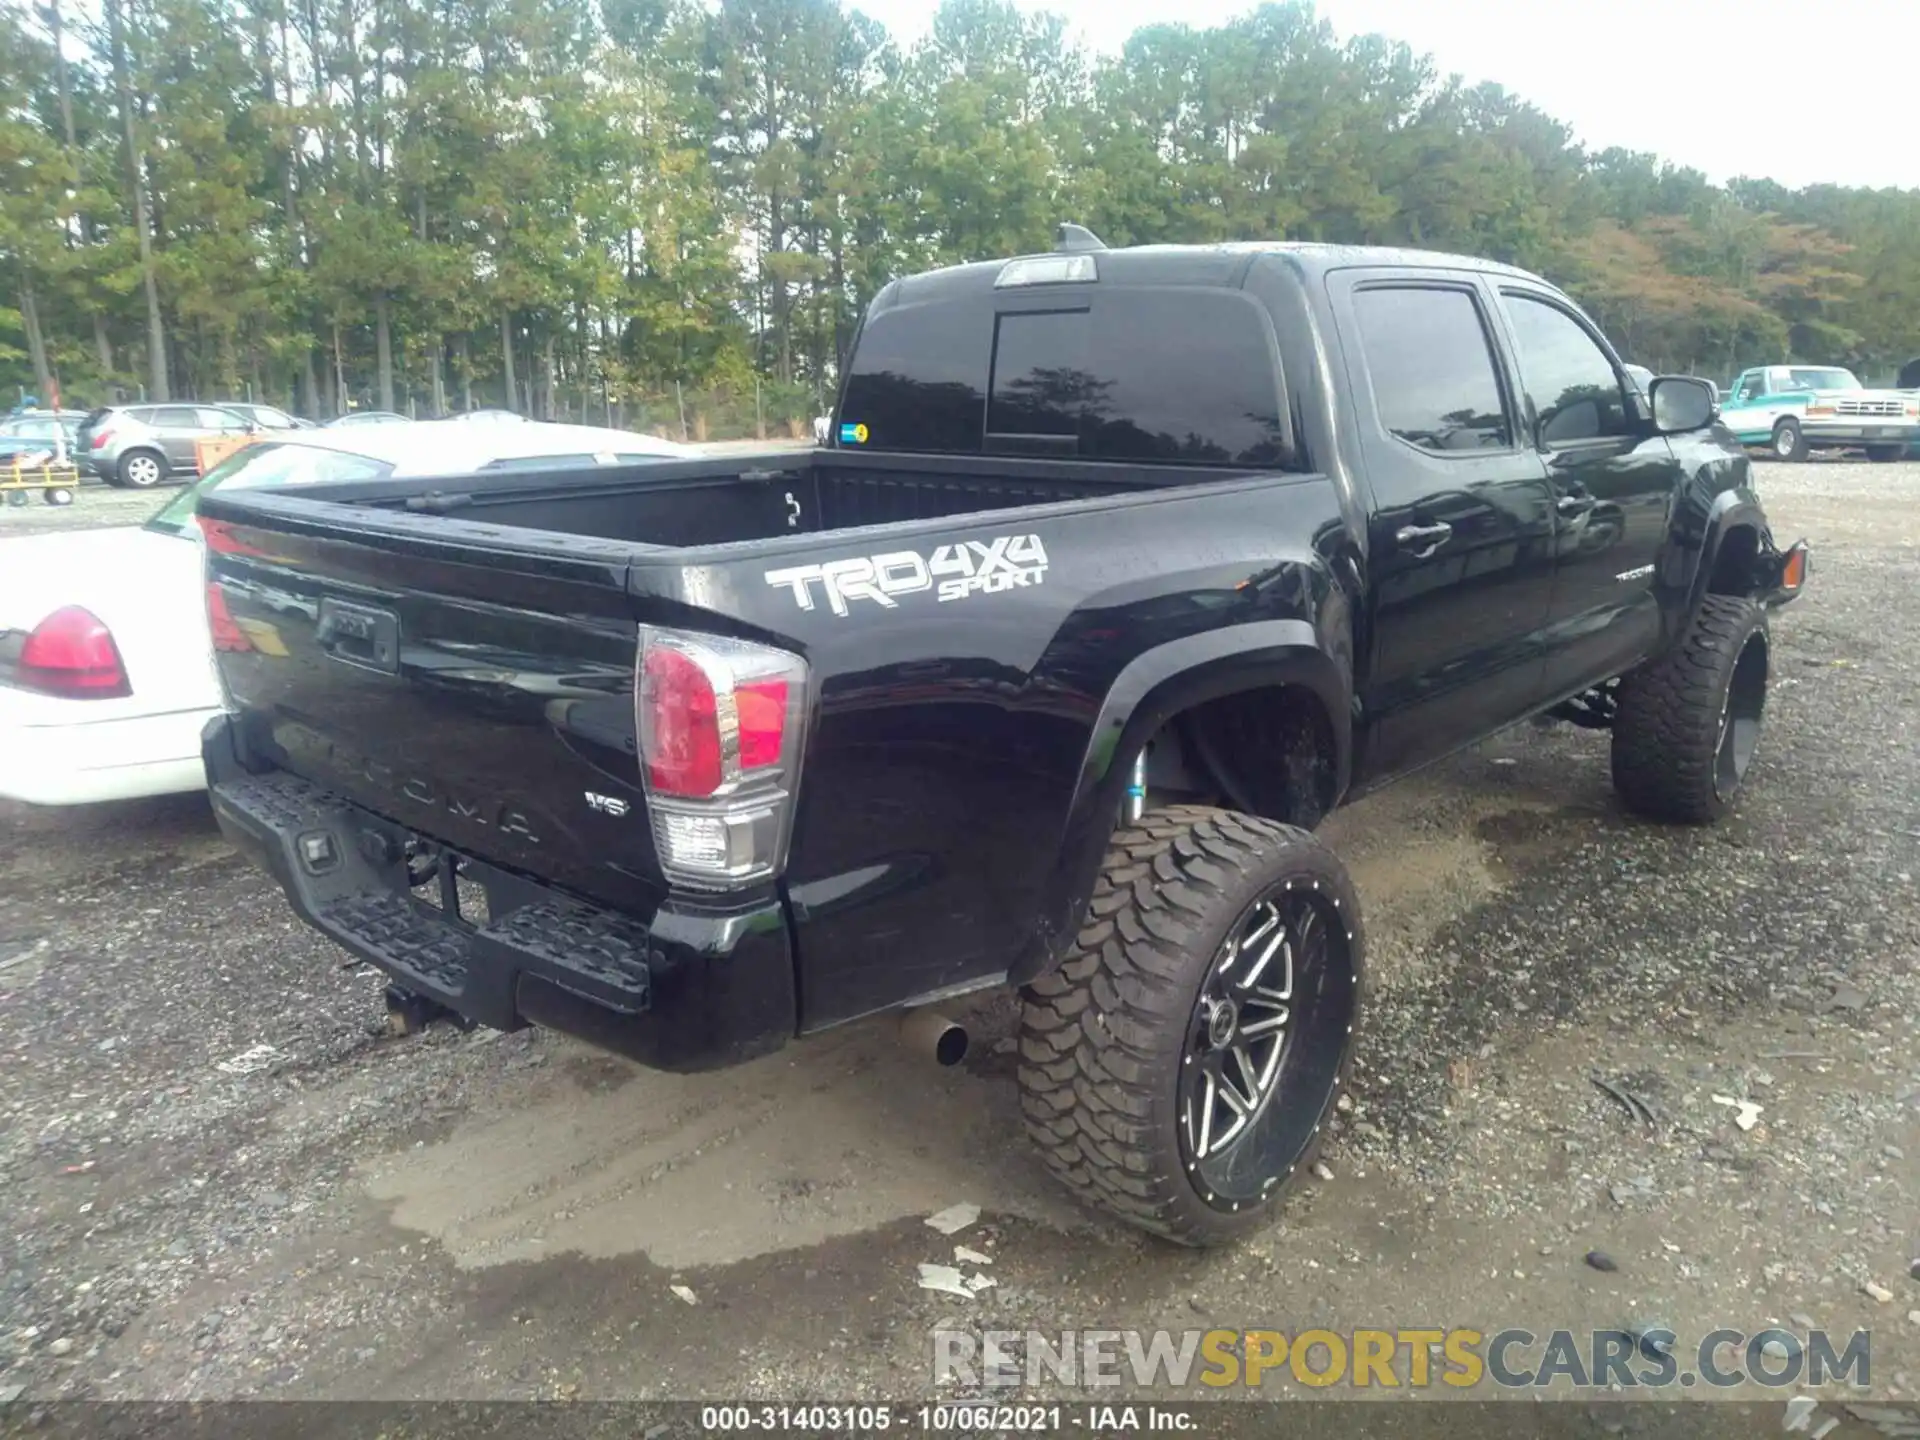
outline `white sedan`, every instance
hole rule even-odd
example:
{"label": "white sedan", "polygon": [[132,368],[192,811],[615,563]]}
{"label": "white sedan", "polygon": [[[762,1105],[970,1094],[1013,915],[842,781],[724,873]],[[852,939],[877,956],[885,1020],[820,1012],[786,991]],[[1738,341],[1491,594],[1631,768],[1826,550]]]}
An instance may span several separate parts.
{"label": "white sedan", "polygon": [[0,796],[48,806],[115,800],[204,789],[200,731],[222,705],[205,605],[201,532],[193,519],[198,496],[211,489],[463,474],[498,468],[630,463],[695,456],[695,449],[623,431],[542,422],[500,427],[433,421],[294,432],[255,444],[229,458],[168,502],[143,526],[46,533],[0,540]]}

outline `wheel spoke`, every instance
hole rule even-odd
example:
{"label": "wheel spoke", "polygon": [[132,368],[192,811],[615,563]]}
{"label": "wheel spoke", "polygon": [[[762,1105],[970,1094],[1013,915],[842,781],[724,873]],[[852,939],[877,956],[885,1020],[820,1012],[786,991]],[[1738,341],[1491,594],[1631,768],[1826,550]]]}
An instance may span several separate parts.
{"label": "wheel spoke", "polygon": [[1298,938],[1303,952],[1320,927],[1320,918],[1317,910],[1308,905],[1298,927]]}
{"label": "wheel spoke", "polygon": [[1294,940],[1289,936],[1279,951],[1284,960],[1282,982],[1277,986],[1249,986],[1246,993],[1247,1002],[1272,1006],[1281,1005],[1291,1000],[1294,980],[1295,965]]}
{"label": "wheel spoke", "polygon": [[1276,1013],[1255,1021],[1243,1021],[1240,1031],[1241,1036],[1246,1039],[1258,1038],[1284,1029],[1289,1018],[1289,1012],[1286,1007],[1280,1007]]}
{"label": "wheel spoke", "polygon": [[1238,988],[1244,991],[1253,991],[1257,989],[1257,983],[1276,954],[1284,949],[1288,938],[1286,930],[1276,924],[1273,936],[1250,969],[1238,982]]}
{"label": "wheel spoke", "polygon": [[1224,1087],[1230,1105],[1243,1113],[1258,1103],[1261,1093],[1260,1076],[1245,1045],[1235,1045],[1230,1053],[1246,1088],[1237,1094],[1231,1085]]}
{"label": "wheel spoke", "polygon": [[1242,950],[1261,941],[1271,932],[1281,927],[1281,916],[1277,906],[1270,903],[1260,907],[1265,916],[1264,923],[1244,933],[1239,942],[1238,948]]}
{"label": "wheel spoke", "polygon": [[1248,1113],[1236,1112],[1232,1122],[1216,1139],[1213,1153],[1218,1153],[1230,1144],[1248,1124]]}
{"label": "wheel spoke", "polygon": [[1196,1147],[1196,1155],[1203,1157],[1210,1153],[1211,1146],[1213,1111],[1219,1090],[1213,1076],[1210,1072],[1203,1076],[1203,1090],[1200,1102],[1200,1134]]}
{"label": "wheel spoke", "polygon": [[1309,907],[1299,929],[1296,959],[1299,967],[1308,968],[1325,959],[1330,935],[1329,927],[1317,909]]}
{"label": "wheel spoke", "polygon": [[1272,930],[1279,926],[1279,916],[1276,907],[1266,906],[1267,918],[1265,923],[1254,929],[1244,929],[1233,939],[1227,952],[1216,968],[1216,974],[1224,978],[1232,971],[1250,947],[1257,944]]}

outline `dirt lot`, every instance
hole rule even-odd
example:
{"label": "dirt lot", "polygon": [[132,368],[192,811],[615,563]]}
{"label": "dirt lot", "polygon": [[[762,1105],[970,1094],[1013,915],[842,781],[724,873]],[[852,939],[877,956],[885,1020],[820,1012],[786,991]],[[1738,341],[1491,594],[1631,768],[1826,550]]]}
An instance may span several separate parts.
{"label": "dirt lot", "polygon": [[[1533,1329],[1873,1328],[1873,1398],[1910,1402],[1920,1385],[1920,664],[1920,465],[1762,466],[1760,484],[1782,538],[1811,537],[1818,560],[1811,594],[1778,616],[1768,731],[1740,813],[1713,831],[1665,830],[1624,817],[1608,789],[1604,736],[1530,725],[1336,815],[1326,831],[1354,866],[1372,932],[1373,991],[1355,1105],[1327,1157],[1333,1179],[1309,1181],[1268,1236],[1232,1253],[1192,1254],[1142,1240],[1065,1204],[1027,1153],[1016,1118],[1006,1002],[978,1009],[972,1058],[945,1072],[904,1052],[884,1025],[849,1029],[721,1076],[663,1078],[543,1033],[383,1037],[378,982],[296,923],[275,889],[225,848],[199,798],[63,813],[0,805],[0,1215],[0,1398],[913,1397],[931,1392],[929,1329],[943,1322],[978,1328],[1516,1325]],[[952,1258],[923,1215],[961,1200],[986,1212],[959,1240],[991,1254],[998,1285],[969,1302],[916,1289],[915,1263]],[[1660,1118],[1646,1126],[1591,1082],[1595,1074],[1649,1101]],[[1749,1132],[1717,1095],[1762,1107]],[[93,490],[60,523],[99,517]]]}

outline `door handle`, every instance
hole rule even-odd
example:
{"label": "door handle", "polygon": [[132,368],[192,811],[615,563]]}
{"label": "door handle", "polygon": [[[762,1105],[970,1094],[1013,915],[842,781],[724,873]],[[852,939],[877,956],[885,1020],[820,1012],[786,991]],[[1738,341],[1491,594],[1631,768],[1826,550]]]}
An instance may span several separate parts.
{"label": "door handle", "polygon": [[1401,527],[1395,534],[1395,540],[1401,548],[1410,550],[1418,559],[1433,554],[1452,533],[1452,526],[1444,521],[1428,525],[1410,525]]}
{"label": "door handle", "polygon": [[1563,516],[1571,518],[1587,513],[1593,509],[1596,502],[1591,496],[1575,495],[1562,495],[1556,502],[1556,510]]}

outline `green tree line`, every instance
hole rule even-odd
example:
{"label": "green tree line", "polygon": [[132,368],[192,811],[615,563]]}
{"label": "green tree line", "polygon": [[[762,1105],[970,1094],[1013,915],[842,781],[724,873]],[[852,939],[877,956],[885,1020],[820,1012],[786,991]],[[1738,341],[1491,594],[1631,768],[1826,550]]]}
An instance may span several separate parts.
{"label": "green tree line", "polygon": [[0,0],[0,384],[82,402],[124,397],[268,400],[320,418],[358,404],[430,414],[487,405],[696,435],[781,430],[824,407],[863,305],[889,277],[934,265],[1047,248],[1057,221],[1077,219],[1114,244],[1268,238],[1410,244],[1490,255],[1543,272],[1574,291],[1640,364],[1718,375],[1780,357],[1849,364],[1876,375],[1920,350],[1920,191],[1724,185],[1646,154],[1581,149],[1563,124],[1496,85],[1466,86],[1402,44],[1374,35],[1341,42],[1307,3],[1267,4],[1221,27],[1147,26],[1109,58],[1075,48],[1060,19],[995,0],[947,0],[911,47],[841,0],[103,0]]}

